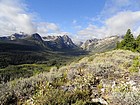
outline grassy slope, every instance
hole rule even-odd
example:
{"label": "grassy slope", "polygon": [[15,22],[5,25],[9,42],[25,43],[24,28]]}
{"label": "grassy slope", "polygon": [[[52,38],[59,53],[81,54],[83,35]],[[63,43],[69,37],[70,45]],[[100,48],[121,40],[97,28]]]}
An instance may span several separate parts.
{"label": "grassy slope", "polygon": [[77,105],[88,104],[98,105],[100,103],[107,103],[110,105],[139,105],[140,103],[139,98],[140,100],[140,81],[139,83],[140,76],[139,72],[140,68],[140,53],[134,53],[130,51],[119,50],[111,51],[99,54],[96,54],[89,57],[85,57],[78,61],[74,62],[69,65],[62,67],[58,69],[53,67],[50,72],[44,73],[39,74],[29,78],[16,80],[17,81],[12,81],[6,84],[0,85],[0,102],[8,104],[12,103],[12,104],[16,103],[21,104],[32,105],[30,104],[40,105],[51,104],[49,105],[64,104],[73,104]]}

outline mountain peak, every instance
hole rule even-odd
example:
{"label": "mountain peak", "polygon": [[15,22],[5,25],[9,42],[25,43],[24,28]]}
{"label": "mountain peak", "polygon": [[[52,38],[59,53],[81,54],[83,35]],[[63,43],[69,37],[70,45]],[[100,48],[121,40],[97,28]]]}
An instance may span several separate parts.
{"label": "mountain peak", "polygon": [[37,33],[35,33],[30,36],[35,40],[40,40],[38,41],[42,40],[41,36]]}
{"label": "mountain peak", "polygon": [[65,48],[63,49],[71,48],[75,48],[76,46],[72,41],[70,37],[68,35],[65,35],[61,36],[50,36],[42,37],[44,41],[48,44],[50,45],[48,46],[50,46],[57,49],[61,49]]}
{"label": "mountain peak", "polygon": [[69,38],[69,36],[68,35],[64,35],[61,37]]}
{"label": "mountain peak", "polygon": [[22,39],[28,36],[27,34],[21,33],[16,33],[12,34],[9,38],[10,38],[10,40]]}

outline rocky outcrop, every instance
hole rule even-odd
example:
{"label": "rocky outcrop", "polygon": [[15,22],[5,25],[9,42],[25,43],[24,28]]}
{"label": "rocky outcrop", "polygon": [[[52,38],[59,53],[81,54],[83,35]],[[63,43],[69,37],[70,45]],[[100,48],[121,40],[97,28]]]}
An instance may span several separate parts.
{"label": "rocky outcrop", "polygon": [[82,48],[88,51],[90,51],[90,46],[94,46],[94,45],[98,44],[99,39],[98,39],[94,38],[96,39],[91,39],[86,41],[86,42],[81,45]]}
{"label": "rocky outcrop", "polygon": [[109,36],[111,37],[107,37],[103,39],[96,39],[88,40],[80,46],[85,50],[93,52],[101,52],[110,50],[116,48],[116,46],[117,42],[121,40],[121,39],[123,39],[118,36]]}
{"label": "rocky outcrop", "polygon": [[43,37],[43,39],[47,45],[51,48],[56,49],[67,49],[76,48],[77,46],[72,42],[71,38],[70,38],[66,35],[62,35],[64,36],[51,36]]}

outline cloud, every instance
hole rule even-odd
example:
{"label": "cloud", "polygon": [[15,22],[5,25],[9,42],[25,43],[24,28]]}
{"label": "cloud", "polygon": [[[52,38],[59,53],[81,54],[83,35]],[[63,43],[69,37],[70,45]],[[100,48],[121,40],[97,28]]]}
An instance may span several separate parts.
{"label": "cloud", "polygon": [[59,26],[53,23],[43,22],[41,22],[37,24],[37,32],[42,35],[43,35],[43,36],[48,34],[49,33],[56,33],[60,32],[60,28],[58,27]]}
{"label": "cloud", "polygon": [[98,27],[95,25],[89,24],[88,27],[82,30],[78,31],[77,36],[78,36],[77,39],[79,39],[83,41],[88,40],[86,39],[100,38],[103,36],[101,35],[106,35],[106,31],[107,32],[105,27]]}
{"label": "cloud", "polygon": [[87,28],[84,29],[79,31],[77,34],[81,40],[95,38],[101,38],[114,35],[124,35],[129,27],[133,31],[135,36],[139,34],[140,32],[140,11],[133,12],[131,11],[126,11],[124,12],[120,12],[110,18],[109,18],[104,21],[104,25],[100,27],[97,26],[92,24],[89,24]]}
{"label": "cloud", "polygon": [[35,29],[34,25],[32,21],[32,16],[29,14],[25,12],[26,7],[25,6],[25,5],[21,3],[21,0],[0,0],[0,35],[4,35],[7,34],[5,35],[13,34],[13,33],[22,31],[27,33],[31,33],[35,31]]}
{"label": "cloud", "polygon": [[48,36],[60,36],[67,35],[71,36],[71,33],[67,32],[59,31],[60,32],[56,32],[52,33],[54,32],[50,33],[47,33]]}
{"label": "cloud", "polygon": [[140,20],[140,11],[133,12],[131,11],[127,11],[123,12],[120,12],[115,15],[114,16],[110,18],[105,21],[105,25],[107,29],[107,30],[110,35],[117,34],[123,35],[126,31],[126,30],[130,28],[131,29],[134,31],[138,29],[136,28],[139,28]]}
{"label": "cloud", "polygon": [[[137,36],[140,32],[140,1],[138,0],[107,0],[103,9],[101,13],[96,17],[92,18],[92,23],[91,23],[85,28],[77,32],[77,39],[81,40],[85,40],[93,38],[101,38],[114,35],[124,35],[129,28],[131,29],[135,36]],[[99,23],[100,25],[95,24],[95,23]]]}
{"label": "cloud", "polygon": [[119,12],[127,11],[131,10],[132,11],[138,11],[140,8],[140,1],[138,0],[106,0],[105,6],[104,7],[100,15],[103,19],[104,17],[107,18],[112,16],[113,15],[114,15]]}
{"label": "cloud", "polygon": [[25,3],[23,3],[23,0],[0,0],[0,35],[10,35],[14,33],[24,32],[28,34],[31,34],[37,32],[41,35],[47,35],[49,33],[58,33],[60,30],[59,26],[54,23],[44,22],[34,22],[35,19],[35,21],[37,20],[34,15],[34,14],[26,12],[27,8],[28,9]]}
{"label": "cloud", "polygon": [[78,30],[82,28],[82,26],[80,25],[76,25],[75,24],[74,29]]}

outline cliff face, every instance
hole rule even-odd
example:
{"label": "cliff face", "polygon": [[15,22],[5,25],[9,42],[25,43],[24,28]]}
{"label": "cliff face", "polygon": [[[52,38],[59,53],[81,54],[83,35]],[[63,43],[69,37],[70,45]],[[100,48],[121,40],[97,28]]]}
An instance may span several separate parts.
{"label": "cliff face", "polygon": [[43,37],[43,39],[48,46],[50,46],[50,48],[57,49],[72,49],[77,48],[77,47],[67,35],[62,35],[64,36],[51,36]]}

